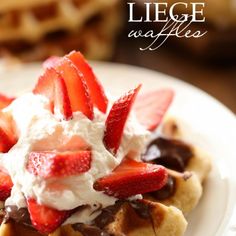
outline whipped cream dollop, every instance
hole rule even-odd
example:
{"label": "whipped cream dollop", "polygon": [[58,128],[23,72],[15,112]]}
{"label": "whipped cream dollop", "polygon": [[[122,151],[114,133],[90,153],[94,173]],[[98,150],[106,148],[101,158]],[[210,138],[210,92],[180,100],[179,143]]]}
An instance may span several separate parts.
{"label": "whipped cream dollop", "polygon": [[[90,205],[83,213],[77,213],[76,217],[70,217],[69,223],[83,222],[89,222],[95,215],[91,213],[101,206],[104,207],[114,204],[117,199],[113,198],[93,189],[94,182],[99,178],[111,173],[114,168],[119,165],[122,160],[128,153],[133,152],[132,158],[140,161],[140,155],[144,149],[150,133],[136,121],[135,114],[131,114],[126,124],[123,135],[121,145],[116,156],[112,155],[104,146],[103,140],[105,125],[106,115],[95,109],[95,115],[93,121],[90,120],[80,112],[74,112],[73,119],[66,121],[62,121],[47,109],[49,102],[46,97],[29,93],[18,98],[9,106],[2,111],[12,115],[15,122],[19,136],[19,140],[8,153],[1,154],[1,165],[6,168],[10,175],[14,184],[11,195],[6,201],[6,205],[16,205],[21,208],[26,206],[25,198],[35,198],[38,202],[59,210],[66,210],[73,209],[82,205]],[[44,179],[38,176],[35,176],[27,171],[27,167],[29,153],[33,151],[56,151],[60,152],[78,150],[78,144],[83,148],[82,138],[91,148],[92,152],[92,159],[90,171],[69,177]]]}

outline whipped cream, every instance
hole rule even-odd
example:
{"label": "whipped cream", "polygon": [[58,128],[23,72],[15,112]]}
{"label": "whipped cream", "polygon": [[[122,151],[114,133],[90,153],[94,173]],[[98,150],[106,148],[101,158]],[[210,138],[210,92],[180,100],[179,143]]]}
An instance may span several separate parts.
{"label": "whipped cream", "polygon": [[[140,154],[144,149],[150,133],[144,129],[138,122],[133,114],[131,114],[126,124],[121,145],[115,157],[106,149],[103,143],[106,115],[95,109],[95,119],[91,121],[80,112],[74,112],[72,120],[66,121],[61,121],[47,109],[49,102],[46,97],[29,93],[18,98],[8,107],[3,110],[3,111],[12,115],[16,123],[19,135],[19,140],[11,150],[7,153],[1,154],[1,165],[8,170],[14,184],[10,198],[7,199],[6,205],[16,205],[21,208],[26,206],[25,198],[31,197],[37,199],[38,202],[59,210],[66,210],[73,209],[79,206],[88,204],[90,207],[83,212],[69,219],[69,223],[84,222],[89,222],[97,215],[91,213],[101,206],[104,207],[114,204],[117,199],[113,198],[93,189],[93,185],[95,180],[111,173],[114,168],[119,165],[122,160],[128,153],[133,152],[132,158],[140,161]],[[33,175],[27,171],[26,167],[28,160],[29,153],[32,151],[57,151],[78,150],[78,142],[82,145],[81,138],[91,147],[92,153],[91,169],[87,172],[74,176],[59,178],[44,179],[38,176]]]}

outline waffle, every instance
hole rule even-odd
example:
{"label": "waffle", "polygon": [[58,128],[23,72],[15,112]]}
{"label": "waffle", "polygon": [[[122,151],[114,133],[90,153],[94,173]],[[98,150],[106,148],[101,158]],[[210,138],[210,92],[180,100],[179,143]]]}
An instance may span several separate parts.
{"label": "waffle", "polygon": [[[208,154],[204,152],[200,149],[192,145],[187,144],[192,154],[189,160],[183,168],[174,164],[176,166],[175,170],[169,168],[169,180],[165,189],[155,193],[148,194],[144,197],[153,201],[157,201],[169,206],[171,205],[176,207],[182,211],[186,215],[195,208],[199,201],[202,195],[203,191],[203,183],[210,171],[211,167],[211,160]],[[171,139],[179,145],[186,145],[183,141],[179,141],[183,139],[183,131],[181,130],[177,120],[170,118],[163,125],[162,134],[163,132],[164,137],[169,138],[166,140],[171,140]],[[170,163],[162,163],[166,168],[170,167]],[[170,194],[166,196],[166,190]]]}
{"label": "waffle", "polygon": [[[49,234],[49,236],[77,236],[100,235],[107,236],[112,235],[117,236],[121,236],[125,235],[130,236],[143,236],[145,235],[150,236],[154,235],[169,236],[179,236],[184,234],[187,224],[187,223],[181,211],[174,207],[168,207],[162,204],[152,202],[147,200],[143,200],[138,202],[119,202],[114,206],[106,208],[101,213],[95,220],[95,224],[91,226],[80,224],[62,226],[53,233]],[[17,224],[13,222],[9,222],[1,225],[0,232],[0,236],[12,236],[16,234],[20,236],[43,236],[34,230],[21,224]],[[100,226],[99,229],[96,224]]]}
{"label": "waffle", "polygon": [[[168,169],[169,177],[168,185],[174,184],[174,191],[164,187],[162,190],[144,195],[144,200],[128,201],[119,201],[113,206],[103,209],[101,214],[95,219],[93,225],[89,225],[79,224],[62,226],[49,236],[86,236],[95,232],[105,236],[121,236],[125,235],[130,236],[154,236],[158,235],[163,236],[180,236],[184,234],[187,224],[184,215],[186,215],[196,207],[203,193],[203,182],[207,176],[210,170],[211,164],[209,156],[196,147],[188,145],[192,152],[192,156],[183,170],[178,171],[170,168]],[[0,230],[0,236],[9,236],[17,234],[27,236],[41,236],[35,230],[27,226],[9,221],[5,224],[2,224]],[[184,137],[178,125],[177,121],[173,119],[169,119],[164,122],[162,130],[162,135],[169,140],[174,140],[181,145],[187,145],[180,140]],[[171,195],[167,196],[166,192],[171,191]]]}
{"label": "waffle", "polygon": [[81,0],[63,0],[61,1],[53,0],[43,1],[28,1],[18,2],[14,4],[11,0],[10,3],[0,3],[0,27],[1,31],[0,40],[0,51],[2,55],[14,54],[25,61],[44,59],[50,55],[62,55],[71,50],[76,48],[83,52],[88,57],[94,59],[102,59],[110,57],[112,54],[114,39],[121,25],[120,15],[121,11],[117,0],[89,0],[85,1]]}

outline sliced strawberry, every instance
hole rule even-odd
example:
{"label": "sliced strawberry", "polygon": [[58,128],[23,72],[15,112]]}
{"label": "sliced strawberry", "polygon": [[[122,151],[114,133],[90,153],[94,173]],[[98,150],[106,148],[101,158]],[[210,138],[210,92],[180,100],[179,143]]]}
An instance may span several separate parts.
{"label": "sliced strawberry", "polygon": [[72,210],[66,211],[60,211],[37,203],[37,201],[31,198],[32,199],[27,199],[27,203],[28,209],[30,215],[31,221],[33,225],[39,232],[43,234],[47,234],[51,233],[57,229],[73,212]]}
{"label": "sliced strawberry", "polygon": [[50,103],[50,109],[53,110],[54,102],[54,80],[57,75],[56,71],[52,68],[47,68],[44,73],[40,76],[36,85],[34,89],[33,88],[33,93],[35,94],[39,94],[45,96],[49,99]]}
{"label": "sliced strawberry", "polygon": [[90,169],[91,165],[91,151],[86,151],[68,152],[58,153],[52,151],[48,152],[30,152],[29,157],[27,168],[28,171],[33,174],[45,178],[58,177],[62,177],[74,175],[86,172]]}
{"label": "sliced strawberry", "polygon": [[52,56],[50,57],[43,62],[43,67],[44,69],[51,68],[55,68],[55,67],[60,60],[61,58],[56,56]]}
{"label": "sliced strawberry", "polygon": [[44,74],[40,77],[36,86],[34,90],[32,91],[36,94],[40,94],[47,97],[49,99],[50,103],[50,110],[55,113],[55,112],[61,116],[63,117],[61,118],[67,120],[71,118],[72,118],[72,112],[69,98],[66,86],[64,80],[61,76],[55,69],[51,68],[47,68]]}
{"label": "sliced strawberry", "polygon": [[16,98],[10,97],[9,97],[1,93],[0,94],[0,110],[8,106],[9,104],[10,106],[10,103]]}
{"label": "sliced strawberry", "polygon": [[12,187],[13,187],[13,184],[10,176],[1,170],[0,171],[0,201],[4,201],[10,196]]}
{"label": "sliced strawberry", "polygon": [[71,104],[72,110],[73,112],[80,111],[90,119],[92,120],[94,115],[93,110],[92,102],[91,101],[86,83],[82,74],[77,69],[70,60],[66,58],[62,58],[58,64],[56,69],[61,75],[65,80],[66,85],[68,92]]}
{"label": "sliced strawberry", "polygon": [[0,111],[0,152],[4,152],[3,153],[7,152],[14,146],[17,141],[17,137],[14,130],[14,123],[12,119],[9,115],[5,113]]}
{"label": "sliced strawberry", "polygon": [[145,93],[138,96],[134,105],[134,108],[138,119],[141,124],[146,127],[149,131],[153,131],[157,128],[166,112],[172,101],[174,96],[174,92],[172,90],[168,89],[164,89],[162,90],[157,90],[150,92]]}
{"label": "sliced strawberry", "polygon": [[64,80],[64,79],[59,76],[58,75],[55,79],[54,84],[54,93],[55,91],[54,98],[54,113],[61,117],[62,115],[62,119],[67,120],[71,119],[73,115],[67,90]]}
{"label": "sliced strawberry", "polygon": [[106,122],[106,127],[103,141],[107,149],[115,155],[120,145],[121,140],[124,128],[129,115],[131,109],[138,92],[140,90],[141,86],[140,84],[138,87],[130,91],[115,102],[112,107],[108,115]]}
{"label": "sliced strawberry", "polygon": [[86,61],[83,55],[79,52],[73,51],[67,56],[84,76],[84,78],[89,89],[90,95],[91,95],[91,99],[93,103],[101,112],[106,113],[108,102],[108,100],[101,84],[96,77],[92,69]]}
{"label": "sliced strawberry", "polygon": [[166,184],[167,178],[167,171],[163,166],[134,161],[134,160],[127,158],[109,175],[97,180],[94,185],[94,189],[98,191],[104,191],[107,195],[117,197],[115,198],[123,199],[138,194],[143,194],[149,192],[155,191],[160,189]]}

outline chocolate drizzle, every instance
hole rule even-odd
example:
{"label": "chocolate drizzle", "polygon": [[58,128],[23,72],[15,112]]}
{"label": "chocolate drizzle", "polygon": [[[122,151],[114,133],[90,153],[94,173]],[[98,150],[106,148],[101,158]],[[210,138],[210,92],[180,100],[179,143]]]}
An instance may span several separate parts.
{"label": "chocolate drizzle", "polygon": [[[183,178],[187,180],[191,176],[185,172],[186,167],[191,157],[193,157],[193,153],[191,147],[185,143],[181,141],[172,139],[167,139],[159,137],[153,140],[148,146],[146,152],[143,157],[144,162],[150,162],[162,165],[170,169],[178,171],[183,173]],[[150,193],[155,199],[160,200],[164,200],[170,197],[175,193],[176,187],[175,180],[174,176],[169,175],[168,180],[165,186],[161,189],[157,191]]]}
{"label": "chocolate drizzle", "polygon": [[181,141],[172,139],[170,140],[163,138],[157,138],[150,143],[144,156],[143,155],[143,160],[146,161],[150,161],[164,166],[170,169],[172,169],[180,172],[184,172],[187,165],[190,159],[193,155],[193,154],[192,150],[190,146]]}
{"label": "chocolate drizzle", "polygon": [[[127,217],[127,223],[126,221],[124,226],[123,224],[124,235],[131,230],[132,230],[132,227],[137,227],[137,224],[146,222],[146,224],[147,224],[151,223],[153,230],[154,234],[156,235],[154,224],[151,213],[151,208],[153,207],[144,200],[138,200],[134,201],[117,201],[114,205],[104,208],[99,216],[96,217],[93,222],[92,225],[88,225],[82,224],[81,223],[72,225],[73,229],[79,232],[84,236],[112,236],[106,231],[106,227],[110,224],[115,221],[116,215],[121,208],[123,207],[127,207],[129,214],[133,215],[132,219],[136,222],[129,221],[131,220]],[[138,220],[138,222],[135,221]]]}
{"label": "chocolate drizzle", "polygon": [[29,213],[27,209],[28,208],[18,208],[17,206],[13,206],[13,205],[11,206],[6,206],[5,209],[5,214],[4,221],[6,222],[10,220],[14,220],[17,224],[18,223],[24,224],[28,226],[32,226]]}
{"label": "chocolate drizzle", "polygon": [[160,200],[164,200],[172,196],[175,192],[175,178],[169,175],[168,178],[166,185],[164,187],[157,191],[150,193],[150,195],[152,195],[155,199]]}
{"label": "chocolate drizzle", "polygon": [[107,225],[114,221],[115,214],[118,212],[121,207],[123,203],[123,201],[118,201],[114,204],[116,205],[109,206],[103,209],[100,215],[96,217],[94,221],[95,225],[102,229]]}

